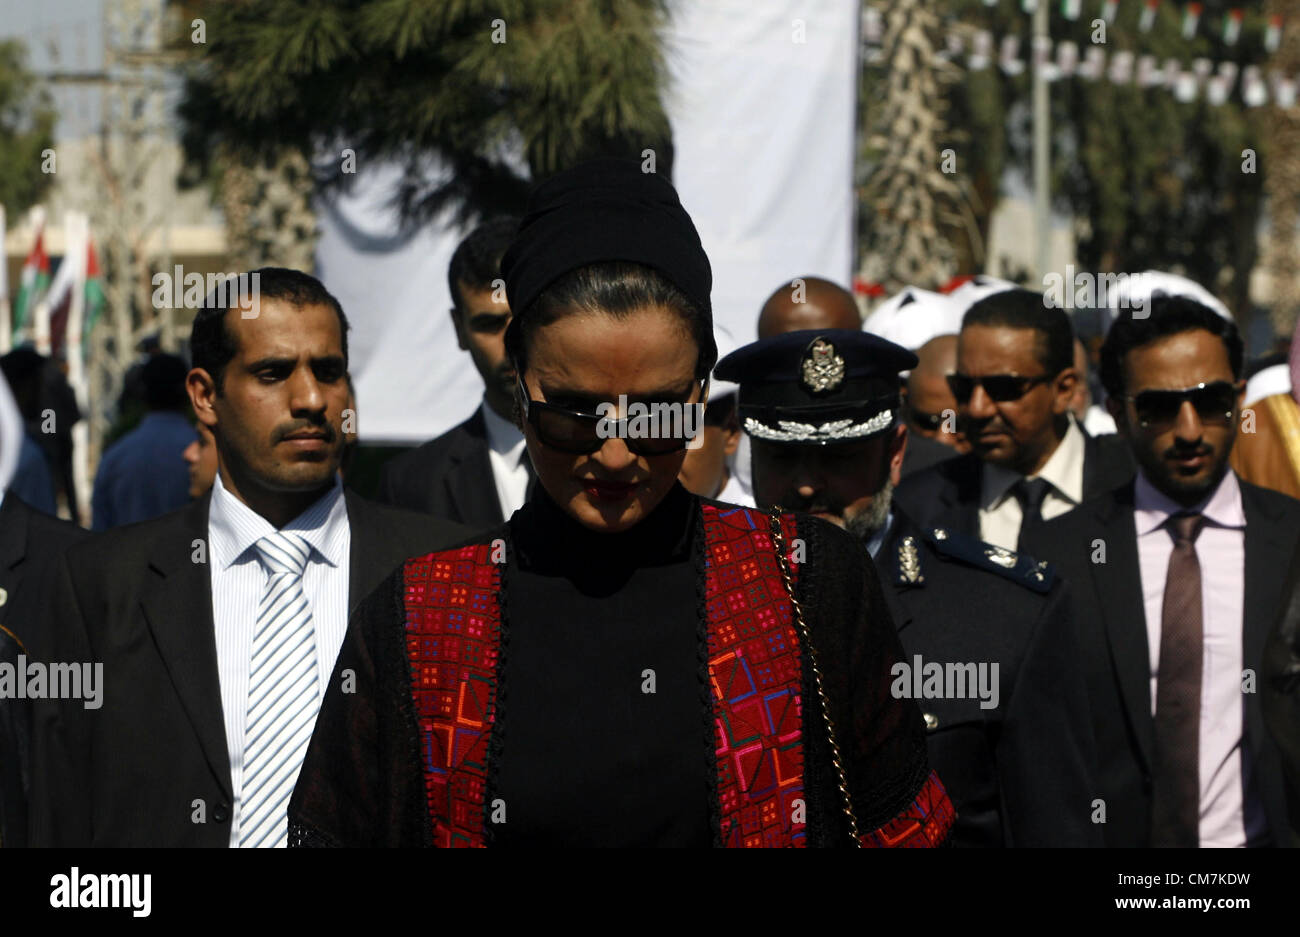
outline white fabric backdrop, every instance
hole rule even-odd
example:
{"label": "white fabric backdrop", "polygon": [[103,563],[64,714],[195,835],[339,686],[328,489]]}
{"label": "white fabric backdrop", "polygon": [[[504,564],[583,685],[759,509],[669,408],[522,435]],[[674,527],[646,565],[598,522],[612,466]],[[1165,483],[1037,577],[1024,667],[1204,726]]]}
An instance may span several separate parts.
{"label": "white fabric backdrop", "polygon": [[[745,0],[680,0],[666,39],[671,84],[667,99],[675,146],[674,182],[701,235],[714,271],[714,317],[742,343],[753,341],[758,310],[770,292],[798,275],[821,276],[848,285],[852,263],[854,203],[852,183],[858,3],[854,0],[774,0],[757,5]],[[365,442],[422,442],[457,424],[479,404],[482,385],[467,355],[457,348],[448,313],[447,263],[463,231],[434,226],[402,236],[384,203],[395,174],[379,169],[359,172],[353,193],[318,204],[323,232],[317,250],[318,274],[342,303],[351,320],[350,351],[361,437]]]}

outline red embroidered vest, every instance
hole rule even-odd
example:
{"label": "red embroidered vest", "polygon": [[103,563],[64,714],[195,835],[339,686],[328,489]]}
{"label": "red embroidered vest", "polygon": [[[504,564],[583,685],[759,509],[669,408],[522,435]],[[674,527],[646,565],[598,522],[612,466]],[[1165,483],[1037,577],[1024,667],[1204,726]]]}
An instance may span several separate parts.
{"label": "red embroidered vest", "polygon": [[[717,745],[717,792],[723,846],[805,846],[802,717],[802,652],[765,514],[751,509],[722,509],[704,503],[708,663]],[[407,644],[429,814],[436,846],[484,846],[488,745],[493,725],[502,621],[498,596],[501,566],[491,544],[477,544],[407,560],[404,571]],[[885,827],[862,836],[864,846],[930,846],[942,839],[951,825],[952,807],[933,773],[909,809]],[[781,516],[787,545],[795,542],[793,516]],[[797,563],[788,562],[793,581],[797,575]]]}

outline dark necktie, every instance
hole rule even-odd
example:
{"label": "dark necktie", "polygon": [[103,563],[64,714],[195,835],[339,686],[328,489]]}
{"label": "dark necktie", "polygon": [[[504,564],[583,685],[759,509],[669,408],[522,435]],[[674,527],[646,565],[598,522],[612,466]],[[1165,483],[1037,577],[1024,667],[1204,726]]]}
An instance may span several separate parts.
{"label": "dark necktie", "polygon": [[1203,653],[1203,615],[1200,565],[1194,545],[1205,518],[1199,514],[1178,514],[1166,522],[1174,541],[1166,578],[1162,610],[1156,699],[1152,815],[1152,845],[1158,847],[1195,847],[1199,846],[1199,739]]}
{"label": "dark necktie", "polygon": [[1016,548],[1020,552],[1028,541],[1029,533],[1043,523],[1041,511],[1044,501],[1052,485],[1044,478],[1022,478],[1013,487],[1013,492],[1022,509],[1022,519]]}

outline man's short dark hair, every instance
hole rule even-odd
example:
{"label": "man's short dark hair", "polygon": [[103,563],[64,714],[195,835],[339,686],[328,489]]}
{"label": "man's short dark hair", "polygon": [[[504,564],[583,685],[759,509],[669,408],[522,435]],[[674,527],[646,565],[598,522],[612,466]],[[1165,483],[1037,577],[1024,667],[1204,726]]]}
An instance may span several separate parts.
{"label": "man's short dark hair", "polygon": [[141,381],[143,385],[146,405],[151,410],[181,410],[190,402],[185,387],[185,380],[188,368],[183,359],[173,354],[159,353],[151,356],[141,369]]}
{"label": "man's short dark hair", "polygon": [[501,278],[500,267],[501,259],[515,235],[520,219],[511,215],[489,220],[480,225],[461,241],[452,256],[448,270],[448,283],[454,307],[461,313],[465,311],[463,305],[462,286],[477,290],[491,289],[494,280]]}
{"label": "man's short dark hair", "polygon": [[995,293],[985,297],[971,306],[963,316],[962,331],[971,326],[981,326],[1032,330],[1036,332],[1035,356],[1048,375],[1053,377],[1073,365],[1073,350],[1074,334],[1070,319],[1062,308],[1047,305],[1044,295],[1021,287]]}
{"label": "man's short dark hair", "polygon": [[1138,318],[1131,309],[1121,310],[1119,318],[1111,325],[1100,352],[1099,374],[1102,385],[1109,396],[1118,398],[1125,395],[1124,359],[1128,352],[1163,338],[1201,328],[1221,339],[1225,345],[1234,379],[1240,379],[1243,366],[1243,343],[1236,324],[1191,297],[1157,294],[1147,301]]}
{"label": "man's short dark hair", "polygon": [[349,324],[340,304],[318,279],[304,272],[285,268],[264,267],[239,276],[238,289],[232,282],[220,285],[206,297],[193,322],[190,349],[193,367],[206,370],[213,379],[217,392],[221,392],[225,368],[237,353],[235,338],[226,325],[226,314],[237,299],[254,295],[255,284],[257,301],[275,299],[295,306],[322,305],[333,309],[339,320],[342,351],[345,367],[348,360],[347,335]]}

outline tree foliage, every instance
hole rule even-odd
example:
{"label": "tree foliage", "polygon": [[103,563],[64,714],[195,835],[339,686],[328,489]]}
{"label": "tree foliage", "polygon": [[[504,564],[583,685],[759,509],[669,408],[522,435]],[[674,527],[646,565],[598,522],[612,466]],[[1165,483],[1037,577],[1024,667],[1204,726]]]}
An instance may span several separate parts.
{"label": "tree foliage", "polygon": [[[1076,75],[1050,84],[1054,207],[1074,216],[1078,262],[1095,271],[1178,269],[1223,296],[1237,312],[1247,307],[1249,272],[1255,264],[1266,160],[1263,126],[1270,108],[1245,108],[1238,89],[1225,105],[1212,105],[1202,91],[1193,102],[1181,103],[1168,88],[1113,84],[1106,76],[1092,81]],[[993,35],[992,61],[987,69],[964,72],[962,79],[948,87],[947,123],[952,136],[938,145],[957,149],[959,172],[977,218],[978,239],[987,239],[990,219],[1009,168],[1031,177],[1031,67],[1012,77],[997,67],[999,44],[1005,36],[1019,37],[1019,58],[1030,59],[1032,18],[1008,0],[990,7],[981,0],[940,0],[945,34],[961,35],[965,51],[954,59],[965,70],[975,30],[986,29]],[[1247,27],[1237,44],[1223,42],[1220,24],[1230,4],[1206,1],[1199,29],[1190,41],[1181,36],[1184,5],[1160,4],[1154,28],[1143,33],[1137,24],[1145,4],[1121,1],[1115,21],[1105,27],[1104,43],[1094,43],[1101,4],[1084,1],[1078,20],[1065,20],[1059,4],[1050,4],[1050,32],[1053,43],[1075,42],[1082,58],[1094,44],[1105,50],[1107,69],[1117,51],[1153,56],[1161,70],[1171,58],[1189,70],[1196,58],[1235,62],[1240,69],[1267,61],[1262,45],[1264,3],[1233,0],[1230,7],[1246,9]],[[949,229],[965,274],[980,270],[979,242],[959,227]],[[1257,172],[1243,172],[1243,149],[1256,150]]]}
{"label": "tree foliage", "polygon": [[405,171],[394,198],[406,215],[423,219],[451,207],[462,221],[479,214],[518,209],[529,182],[594,155],[637,153],[654,147],[659,171],[669,170],[669,125],[660,99],[665,70],[658,37],[666,16],[666,0],[207,0],[190,6],[206,23],[206,43],[198,48],[182,107],[187,155],[201,174],[222,146],[244,153],[267,153],[291,146],[312,157],[324,151],[340,154],[325,184],[347,183],[342,150],[353,150],[358,166],[369,160],[395,160]]}
{"label": "tree foliage", "polygon": [[42,151],[54,146],[55,111],[49,98],[26,67],[26,48],[20,41],[0,41],[0,205],[4,205],[11,225],[30,207],[43,199],[53,182],[54,174],[42,172]]}

